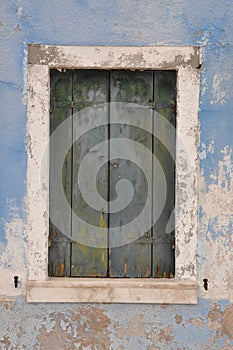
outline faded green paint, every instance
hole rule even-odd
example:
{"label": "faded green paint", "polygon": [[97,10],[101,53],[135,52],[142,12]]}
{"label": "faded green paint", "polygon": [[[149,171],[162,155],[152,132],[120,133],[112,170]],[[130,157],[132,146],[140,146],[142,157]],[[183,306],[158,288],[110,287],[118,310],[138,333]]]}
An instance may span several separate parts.
{"label": "faded green paint", "polygon": [[96,248],[90,247],[76,243],[72,245],[72,276],[98,277],[107,277],[107,249],[103,248]]}
{"label": "faded green paint", "polygon": [[67,103],[72,101],[72,71],[65,71],[61,72],[57,70],[51,70],[51,103],[56,105],[56,104],[60,102]]}
{"label": "faded green paint", "polygon": [[[113,71],[79,70],[60,72],[52,70],[51,75],[51,132],[67,118],[73,116],[70,126],[70,136],[74,141],[81,123],[87,123],[91,127],[93,115],[88,107],[111,102],[124,102],[129,103],[128,113],[135,103],[148,108],[148,118],[142,117],[137,128],[124,124],[124,120],[119,114],[119,124],[111,124],[112,109],[110,104],[108,112],[103,113],[103,125],[95,128],[78,138],[71,149],[67,154],[63,167],[63,187],[68,201],[72,207],[72,212],[69,218],[63,218],[69,220],[70,234],[84,239],[90,233],[81,226],[75,226],[72,219],[72,215],[77,215],[84,221],[93,226],[100,227],[108,227],[108,234],[109,248],[116,239],[116,233],[112,234],[112,228],[118,228],[120,234],[121,228],[138,216],[143,209],[147,200],[148,193],[152,193],[153,200],[150,209],[152,220],[152,212],[157,209],[159,188],[155,188],[155,183],[161,188],[163,185],[152,159],[153,151],[162,166],[166,178],[168,194],[164,209],[155,226],[142,237],[131,243],[123,246],[106,249],[85,246],[79,243],[71,243],[51,223],[49,257],[49,274],[53,276],[71,276],[148,277],[170,277],[174,275],[174,253],[172,246],[174,239],[174,232],[166,234],[166,225],[174,206],[174,164],[167,150],[157,139],[153,139],[151,135],[156,127],[168,143],[175,147],[175,140],[171,139],[166,127],[159,125],[155,115],[158,111],[175,126],[176,76],[176,71],[139,71],[135,72],[127,71]],[[88,157],[83,182],[85,192],[93,192],[94,188],[90,187],[89,177],[90,169],[97,169],[100,158],[104,157],[105,165],[100,168],[96,180],[96,186],[99,193],[106,201],[110,198],[109,207],[111,210],[111,201],[117,198],[116,185],[121,179],[128,179],[132,184],[134,194],[132,200],[127,207],[120,211],[107,215],[107,208],[93,208],[84,199],[79,186],[78,177],[80,166],[84,158],[88,153]],[[147,167],[152,179],[152,188],[148,187],[147,179],[141,169],[129,159],[112,159],[108,167],[108,160],[111,156],[113,149],[112,138],[125,138],[140,143],[148,149]],[[60,155],[51,145],[51,159]],[[109,139],[109,146],[99,148],[98,144]],[[53,196],[50,192],[50,200],[51,206],[56,205],[53,201]],[[85,114],[78,115],[84,108]],[[145,128],[152,131],[146,133]],[[148,215],[143,220],[148,220]]]}
{"label": "faded green paint", "polygon": [[152,99],[151,88],[151,83],[148,82],[148,77],[152,76],[153,73],[148,71],[148,72],[123,71],[122,71],[113,71],[112,74],[112,79],[111,100],[113,102],[120,102],[137,103],[142,105],[146,105]]}
{"label": "faded green paint", "polygon": [[108,82],[109,72],[105,71],[97,70],[75,70],[73,73],[73,98],[74,104],[76,111],[77,111],[99,104],[108,102],[109,86]]}
{"label": "faded green paint", "polygon": [[[118,228],[118,236],[123,226],[131,221],[138,216],[143,209],[147,200],[148,191],[153,191],[147,185],[147,180],[142,170],[135,164],[123,159],[116,159],[116,166],[110,166],[110,200],[115,199],[116,195],[115,187],[120,179],[128,179],[132,184],[134,194],[132,200],[126,208],[119,212],[110,215],[109,232],[109,239],[110,243],[115,240],[115,233],[112,233],[112,227]],[[119,247],[111,249],[109,254],[110,262],[110,276],[115,277],[151,277],[151,248],[149,244],[142,244],[140,239],[135,242]],[[153,97],[153,71],[140,72],[122,71],[114,71],[111,75],[111,102],[119,102],[136,103],[140,105],[148,106]],[[144,130],[146,126],[152,132],[152,111],[148,113],[149,118],[141,118],[138,128],[121,124],[123,121],[119,114],[119,124],[115,125],[111,125],[110,134],[110,138],[125,138],[138,142],[146,147],[151,151],[152,147],[152,139],[150,134]],[[147,165],[152,177],[152,169],[151,152],[146,160]],[[113,147],[110,141],[110,158]],[[132,105],[132,113],[134,108]],[[134,230],[137,231],[137,226]]]}
{"label": "faded green paint", "polygon": [[[173,277],[175,273],[174,244],[174,231],[166,233],[166,227],[174,208],[175,200],[175,164],[170,154],[165,146],[168,145],[175,150],[175,143],[176,141],[170,133],[168,128],[163,124],[159,123],[158,117],[154,119],[154,131],[157,130],[162,139],[166,141],[164,145],[156,139],[154,141],[154,154],[159,161],[163,169],[166,180],[167,191],[166,200],[162,213],[153,228],[153,235],[155,242],[153,245],[153,273],[154,277]],[[167,72],[156,71],[154,78],[154,100],[156,108],[156,113],[160,114],[175,126],[176,122],[176,113],[175,109],[176,97],[176,71],[165,71]],[[153,209],[156,213],[157,208],[160,204],[157,200],[156,196],[160,188],[153,190]],[[162,187],[162,179],[159,178],[159,174],[154,170],[154,183],[158,183],[158,187]]]}
{"label": "faded green paint", "polygon": [[[91,149],[108,139],[108,115],[103,115],[103,122],[105,125],[93,129],[78,139],[73,146],[73,173],[72,196],[73,213],[89,224],[96,227],[107,227],[107,216],[101,212],[105,209],[100,207],[95,209],[86,203],[82,195],[78,181],[79,169],[84,156],[89,155],[87,165],[85,169],[85,175],[86,179],[83,180],[85,192],[93,191],[88,182],[90,171],[97,168],[100,160],[104,157],[107,163],[108,157],[107,145],[91,153]],[[74,110],[75,119],[73,126],[73,139],[76,139],[76,132],[78,132],[80,123],[86,122],[91,126],[93,116],[88,107],[106,103],[108,102],[109,80],[109,72],[105,71],[88,70],[77,70],[73,72],[73,98],[75,107]],[[107,276],[107,249],[93,248],[76,243],[72,245],[72,257],[71,276]],[[97,183],[99,192],[107,201],[108,181],[107,166],[99,172]],[[75,234],[84,239],[89,234],[88,230],[76,227],[73,222],[72,230],[72,234]],[[79,111],[86,108],[84,121],[78,114]]]}
{"label": "faded green paint", "polygon": [[[57,127],[64,121],[72,115],[72,110],[69,106],[72,99],[72,71],[60,72],[56,70],[51,70],[51,93],[50,134],[52,134]],[[49,261],[49,270],[48,272],[50,276],[70,276],[70,243],[66,236],[63,234],[50,222],[49,243],[49,253],[48,257]],[[66,196],[69,203],[71,203],[71,150],[67,154],[63,167],[62,179],[63,183],[63,188]],[[50,213],[56,205],[53,194],[56,189],[53,188],[53,179],[55,170],[53,166],[54,162],[50,162]],[[59,156],[59,152],[50,141],[50,159],[55,159]],[[71,228],[71,211],[69,217],[63,217],[63,220],[68,221],[66,227]],[[71,122],[70,125],[70,132],[67,137],[71,138]]]}

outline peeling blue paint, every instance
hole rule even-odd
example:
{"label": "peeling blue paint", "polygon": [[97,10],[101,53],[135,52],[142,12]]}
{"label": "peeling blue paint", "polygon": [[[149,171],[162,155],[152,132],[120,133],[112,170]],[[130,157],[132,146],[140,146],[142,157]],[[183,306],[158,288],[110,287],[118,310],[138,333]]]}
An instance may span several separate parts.
{"label": "peeling blue paint", "polygon": [[[146,350],[151,346],[157,346],[162,350],[184,348],[195,350],[200,350],[200,341],[203,349],[212,344],[211,349],[220,349],[226,346],[227,337],[225,333],[221,337],[216,337],[223,318],[228,305],[228,301],[220,302],[215,306],[208,300],[203,301],[199,300],[198,306],[178,306],[138,305],[136,311],[130,306],[123,305],[115,306],[105,305],[99,306],[100,313],[99,316],[107,317],[109,321],[107,332],[112,332],[111,339],[111,349],[116,350],[121,346],[125,349],[139,349]],[[59,319],[57,332],[59,329],[72,338],[74,342],[78,341],[80,332],[84,332],[81,336],[88,338],[91,333],[92,321],[90,317],[90,312],[94,306],[86,305],[75,307],[71,310],[69,305],[60,305],[59,308],[53,305],[41,305],[25,304],[24,298],[18,298],[17,303],[13,306],[0,306],[3,321],[1,325],[3,335],[9,334],[9,341],[13,348],[23,349],[25,347],[29,350],[40,349],[38,339],[44,327],[50,338],[56,324],[56,320]],[[210,317],[210,313],[216,306],[221,317],[216,316],[215,320],[216,324],[210,332],[208,325]],[[171,333],[163,333],[168,322],[172,329]],[[175,317],[170,315],[182,315],[181,323],[177,323]],[[96,334],[96,343],[93,343],[93,349],[98,349],[98,334]],[[64,338],[64,343],[60,343],[60,347],[68,344]],[[229,348],[233,345],[233,341],[230,339]],[[200,320],[200,323],[193,323],[193,320]],[[137,326],[141,335],[136,333]],[[86,327],[82,327],[86,322]],[[118,334],[120,330],[123,334]],[[60,334],[56,333],[56,338]],[[143,338],[143,333],[147,336]],[[24,314],[22,318],[22,309]],[[134,333],[130,336],[130,332]],[[2,345],[1,349],[5,349]]]}
{"label": "peeling blue paint", "polygon": [[[26,136],[27,115],[25,97],[27,91],[25,65],[27,43],[67,45],[197,45],[201,47],[202,64],[200,102],[200,142],[199,151],[200,161],[198,254],[200,275],[211,272],[213,262],[209,248],[218,243],[217,249],[221,250],[221,256],[227,255],[232,247],[233,218],[229,199],[232,194],[232,173],[233,165],[232,158],[226,161],[226,156],[232,157],[233,143],[233,71],[232,67],[233,47],[233,4],[232,0],[220,1],[165,0],[153,1],[123,0],[119,2],[112,0],[66,0],[43,0],[39,2],[28,0],[1,0],[0,5],[0,35],[1,49],[0,72],[0,218],[0,256],[4,256],[5,261],[0,261],[0,271],[10,271],[11,255],[5,255],[9,246],[6,225],[12,221],[16,211],[22,222],[26,224],[26,175],[27,169]],[[106,349],[118,350],[191,349],[231,349],[233,345],[233,334],[223,322],[233,322],[226,314],[227,307],[232,307],[232,300],[207,299],[211,290],[202,295],[200,285],[198,305],[194,306],[136,305],[91,305],[47,304],[35,305],[26,303],[24,293],[16,299],[15,303],[0,304],[0,349],[45,349],[43,339],[47,341],[53,334],[55,327],[62,335],[60,339],[64,348],[70,348],[77,341],[77,349],[105,349],[101,339],[106,338]],[[227,274],[226,283],[220,272],[219,280],[215,281],[219,292],[232,288],[230,265],[218,266]],[[104,318],[106,324],[101,331],[96,329],[98,322],[93,325],[96,314],[96,309],[100,311],[100,321]],[[22,266],[17,266],[17,273],[27,274],[26,250]],[[210,315],[214,302],[220,309],[220,313],[216,312],[216,318],[211,324]],[[96,343],[87,345],[93,330],[96,335]],[[133,332],[133,325],[139,327],[138,334]],[[26,242],[26,232],[23,231],[22,241]],[[220,265],[218,260],[213,263]],[[81,344],[86,339],[87,343]]]}

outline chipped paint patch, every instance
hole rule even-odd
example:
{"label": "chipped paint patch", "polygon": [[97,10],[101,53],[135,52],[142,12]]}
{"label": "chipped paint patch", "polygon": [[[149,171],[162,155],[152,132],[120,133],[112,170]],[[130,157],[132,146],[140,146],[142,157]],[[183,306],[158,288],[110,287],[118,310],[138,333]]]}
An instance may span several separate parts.
{"label": "chipped paint patch", "polygon": [[22,15],[23,10],[22,6],[19,6],[18,8],[17,15],[19,18],[23,16]]}
{"label": "chipped paint patch", "polygon": [[204,320],[202,318],[198,317],[199,318],[190,318],[189,322],[196,327],[200,329],[203,329],[204,327]]}
{"label": "chipped paint patch", "polygon": [[27,106],[28,98],[28,64],[28,47],[26,43],[24,43],[24,53],[23,58],[24,56],[23,63],[23,86],[22,101],[24,106]]}
{"label": "chipped paint patch", "polygon": [[[25,303],[24,297],[18,297],[15,303],[7,303],[0,305],[0,312],[2,319],[0,341],[0,349],[28,349],[49,350],[55,348],[59,349],[102,350],[119,350],[138,349],[142,350],[155,349],[165,350],[170,349],[186,349],[199,350],[201,345],[203,349],[229,349],[233,346],[232,331],[232,317],[233,305],[225,303],[217,304],[211,304],[207,301],[202,301],[196,306],[181,306],[139,305],[136,310],[134,305],[101,305],[95,306],[62,304],[58,305],[50,304],[40,304],[36,305]],[[174,314],[182,315],[182,322],[177,324]],[[4,348],[5,344],[9,346]]]}
{"label": "chipped paint patch", "polygon": [[[231,290],[233,286],[231,277],[232,273],[232,265],[233,261],[232,256],[232,250],[233,244],[232,240],[233,239],[229,240],[229,245],[224,246],[224,241],[227,241],[223,238],[216,238],[215,241],[206,241],[204,240],[199,244],[201,253],[201,258],[199,261],[200,265],[199,270],[199,276],[200,280],[199,283],[202,297],[214,300],[228,299],[232,300]],[[203,277],[208,279],[208,290],[204,291],[202,279]]]}
{"label": "chipped paint patch", "polygon": [[202,142],[200,147],[199,154],[199,159],[201,160],[205,160],[207,156],[207,155],[212,154],[214,154],[215,146],[214,147],[214,142],[215,141],[211,140],[208,145],[206,145],[203,143]]}
{"label": "chipped paint patch", "polygon": [[104,315],[102,311],[96,308],[89,308],[81,309],[77,308],[71,315],[67,314],[50,314],[50,318],[55,319],[55,323],[52,329],[47,330],[45,325],[43,323],[36,339],[36,343],[44,350],[48,349],[49,350],[53,348],[72,350],[78,349],[83,350],[89,349],[106,350],[110,349],[110,337],[108,329],[110,322],[107,316]]}
{"label": "chipped paint patch", "polygon": [[152,69],[155,67],[162,69],[175,69],[181,66],[184,68],[190,67],[194,69],[199,68],[199,48],[194,46],[192,47],[168,47],[159,46],[143,47],[143,51],[140,47],[134,46],[129,47],[117,46],[118,47],[110,46],[91,46],[87,47],[81,46],[66,46],[44,45],[34,45],[29,45],[28,62],[33,65],[48,65],[51,67],[60,67],[73,68],[77,67],[84,68],[121,69]]}
{"label": "chipped paint patch", "polygon": [[[202,208],[203,216],[201,223],[201,225],[205,224],[206,228],[212,220],[212,222],[215,227],[215,231],[223,229],[227,227],[233,219],[232,209],[233,207],[233,197],[231,194],[233,190],[233,180],[232,175],[233,169],[232,154],[232,150],[228,147],[226,147],[221,151],[222,155],[222,160],[219,160],[218,164],[218,168],[217,172],[213,173],[211,177],[217,180],[214,183],[206,185],[205,180],[203,175],[200,176],[199,183],[199,189],[201,193],[200,200],[200,204]],[[208,146],[204,148],[203,152],[213,154],[214,146],[212,141]],[[207,237],[211,234],[207,232]]]}
{"label": "chipped paint patch", "polygon": [[[26,226],[25,222],[21,219],[18,213],[17,209],[14,209],[15,214],[11,222],[5,224],[6,239],[7,241],[6,245],[2,245],[1,247],[0,276],[1,276],[0,291],[0,300],[12,301],[17,295],[25,294],[26,278],[27,280],[26,255],[27,248],[26,237]],[[14,283],[14,278],[15,274],[19,276],[19,285],[17,289],[15,288]]]}
{"label": "chipped paint patch", "polygon": [[182,316],[180,315],[176,315],[175,317],[175,321],[177,324],[181,324],[182,322]]}
{"label": "chipped paint patch", "polygon": [[212,104],[221,104],[225,103],[227,95],[228,87],[230,79],[230,76],[227,74],[223,74],[223,72],[219,73],[216,73],[213,78],[212,87],[213,99],[209,102]]}
{"label": "chipped paint patch", "polygon": [[[225,147],[221,152],[223,157],[218,163],[218,170],[209,177],[215,181],[206,186],[203,174],[200,176],[199,183],[201,215],[199,226],[200,233],[199,246],[199,274],[200,278],[208,278],[208,282],[209,286],[208,291],[204,291],[202,279],[200,282],[201,295],[205,298],[212,298],[213,300],[224,299],[228,299],[232,300],[232,295],[231,291],[233,286],[232,271],[231,267],[233,260],[233,238],[232,231],[233,215],[232,211],[233,205],[233,189],[232,166],[232,152],[229,147]],[[206,147],[207,152],[212,153],[212,143],[210,143],[211,146]]]}
{"label": "chipped paint patch", "polygon": [[[152,349],[159,343],[163,344],[163,343],[168,345],[174,338],[173,332],[173,328],[171,325],[165,326],[160,325],[159,327],[153,327],[150,323],[146,321],[144,316],[141,314],[132,315],[132,319],[129,320],[128,324],[123,326],[122,324],[116,322],[114,325],[115,330],[117,339],[125,344],[130,344],[133,338],[134,340],[135,348],[138,348],[136,344],[140,344],[140,340],[147,339],[147,346],[151,345],[147,349],[151,348]],[[128,347],[125,348],[128,349]]]}
{"label": "chipped paint patch", "polygon": [[223,335],[227,335],[230,339],[233,339],[233,326],[232,328],[233,322],[233,305],[230,305],[226,307],[224,311],[221,311],[220,305],[214,304],[213,303],[212,308],[207,315],[208,325],[210,331],[214,331],[216,333],[216,337],[219,338],[223,336]]}

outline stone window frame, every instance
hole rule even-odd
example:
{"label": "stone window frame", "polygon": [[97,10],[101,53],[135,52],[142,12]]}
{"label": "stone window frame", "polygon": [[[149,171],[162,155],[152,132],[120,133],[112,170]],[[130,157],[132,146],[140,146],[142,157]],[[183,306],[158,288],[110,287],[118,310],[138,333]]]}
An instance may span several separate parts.
{"label": "stone window frame", "polygon": [[[151,47],[107,46],[61,46],[30,44],[28,48],[28,161],[27,184],[28,208],[28,267],[27,302],[84,302],[117,303],[156,303],[179,304],[197,304],[197,282],[196,259],[197,231],[197,185],[198,163],[197,150],[198,138],[199,80],[200,56],[199,48],[194,46],[177,47],[155,46]],[[47,160],[42,184],[40,178],[42,158],[49,141],[50,97],[50,70],[55,68],[62,69],[109,69],[146,70],[177,70],[177,124],[176,131],[177,135],[176,148],[176,205],[175,216],[176,226],[175,269],[176,273],[174,279],[161,279],[139,278],[126,279],[96,278],[66,278],[48,277],[48,252],[49,218],[41,191],[41,185],[46,195],[46,201],[49,201],[49,158]],[[186,162],[184,154],[184,144],[185,151],[189,156],[189,168],[187,173]],[[184,203],[189,197],[189,205],[184,209]],[[188,186],[188,192],[183,189]]]}

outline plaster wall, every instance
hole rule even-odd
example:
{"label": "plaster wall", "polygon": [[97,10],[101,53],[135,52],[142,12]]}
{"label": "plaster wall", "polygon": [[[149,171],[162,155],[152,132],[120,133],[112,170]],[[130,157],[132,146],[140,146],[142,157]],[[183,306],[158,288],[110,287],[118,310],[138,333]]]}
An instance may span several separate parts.
{"label": "plaster wall", "polygon": [[[70,0],[64,1],[0,0],[0,32],[1,48],[0,71],[0,180],[0,349],[80,349],[84,350],[101,349],[125,350],[149,349],[233,349],[233,279],[232,275],[233,255],[232,227],[233,223],[233,177],[232,173],[233,125],[232,115],[233,99],[233,72],[232,68],[233,46],[233,3],[229,0],[222,1],[208,0],[194,2],[190,0],[153,1],[123,0],[117,2],[112,0]],[[164,45],[196,45],[201,47],[201,82],[199,124],[199,154],[200,168],[198,178],[198,248],[197,253],[198,271],[198,305],[153,305],[67,304],[26,304],[27,261],[27,195],[26,191],[27,153],[27,47],[29,43],[65,45],[133,45],[137,46]],[[19,288],[14,288],[13,278],[16,274],[20,277]],[[203,289],[203,278],[208,278],[208,290]]]}

